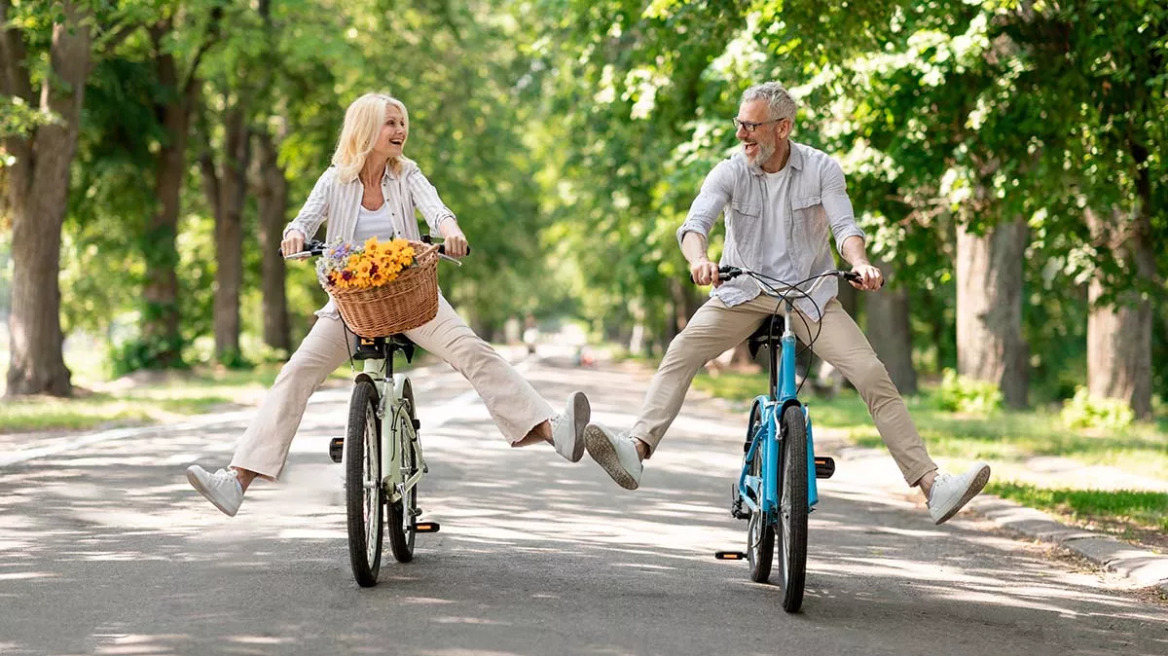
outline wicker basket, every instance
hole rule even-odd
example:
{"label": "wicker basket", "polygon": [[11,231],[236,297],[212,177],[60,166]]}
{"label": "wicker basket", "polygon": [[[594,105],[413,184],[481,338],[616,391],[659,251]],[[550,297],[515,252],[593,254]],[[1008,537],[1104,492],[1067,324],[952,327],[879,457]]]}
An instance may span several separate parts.
{"label": "wicker basket", "polygon": [[436,316],[438,307],[437,261],[437,246],[411,240],[410,244],[415,250],[415,265],[402,271],[395,280],[379,287],[363,289],[335,290],[322,283],[332,298],[346,325],[354,334],[367,338],[383,337],[404,332],[418,327],[428,322]]}

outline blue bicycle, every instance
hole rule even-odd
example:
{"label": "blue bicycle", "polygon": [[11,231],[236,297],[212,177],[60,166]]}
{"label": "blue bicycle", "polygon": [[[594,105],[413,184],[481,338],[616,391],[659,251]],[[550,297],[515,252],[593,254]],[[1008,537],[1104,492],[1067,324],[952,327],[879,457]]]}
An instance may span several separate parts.
{"label": "blue bicycle", "polygon": [[[814,453],[811,421],[806,406],[799,401],[796,377],[796,339],[791,327],[794,299],[809,297],[818,285],[831,277],[859,282],[859,275],[846,271],[831,271],[793,285],[771,280],[762,274],[734,267],[722,266],[719,278],[728,280],[744,274],[753,278],[763,293],[777,300],[775,315],[762,323],[748,341],[752,358],[762,346],[769,350],[769,392],[755,398],[750,411],[742,471],[733,490],[732,515],[748,521],[747,552],[719,552],[717,557],[727,559],[748,558],[754,582],[768,582],[777,540],[779,549],[779,570],[783,609],[791,614],[798,611],[803,600],[806,567],[808,515],[818,502],[816,478],[830,478],[836,466],[831,458],[817,458]],[[776,324],[782,316],[782,333],[776,334]],[[807,283],[814,283],[805,290],[801,287]]]}

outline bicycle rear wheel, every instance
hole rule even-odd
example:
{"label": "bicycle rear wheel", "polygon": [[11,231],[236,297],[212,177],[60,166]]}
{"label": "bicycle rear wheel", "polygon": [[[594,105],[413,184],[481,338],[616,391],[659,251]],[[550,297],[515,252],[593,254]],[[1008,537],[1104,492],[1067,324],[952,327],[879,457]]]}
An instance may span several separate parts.
{"label": "bicycle rear wheel", "polygon": [[364,588],[376,585],[380,566],[384,522],[381,466],[379,454],[379,423],[376,412],[377,392],[371,381],[361,380],[355,384],[351,401],[348,425],[344,443],[346,467],[346,500],[349,552],[352,570],[357,583]]}
{"label": "bicycle rear wheel", "polygon": [[[751,514],[748,525],[747,552],[751,578],[754,582],[766,582],[769,578],[771,570],[775,543],[775,532],[771,522],[767,519],[765,514],[755,510]],[[762,410],[760,404],[756,403],[752,407],[748,428],[748,440],[758,439],[762,427]],[[753,457],[749,464],[748,475],[758,480],[761,475],[763,456],[762,449],[755,449]],[[761,506],[761,483],[754,491],[753,501],[757,507]]]}
{"label": "bicycle rear wheel", "polygon": [[784,436],[782,441],[779,520],[776,529],[779,535],[779,567],[784,610],[790,613],[797,612],[801,606],[804,590],[807,551],[808,497],[808,461],[805,416],[802,408],[796,404],[786,408],[782,417]]}
{"label": "bicycle rear wheel", "polygon": [[[413,485],[398,501],[388,503],[388,529],[391,551],[398,562],[404,563],[412,561],[416,533],[417,513],[417,485]],[[407,386],[407,395],[395,412],[394,425],[394,443],[400,454],[399,462],[401,480],[405,481],[415,474],[418,467],[413,442],[416,436],[413,426],[413,401],[412,394]]]}

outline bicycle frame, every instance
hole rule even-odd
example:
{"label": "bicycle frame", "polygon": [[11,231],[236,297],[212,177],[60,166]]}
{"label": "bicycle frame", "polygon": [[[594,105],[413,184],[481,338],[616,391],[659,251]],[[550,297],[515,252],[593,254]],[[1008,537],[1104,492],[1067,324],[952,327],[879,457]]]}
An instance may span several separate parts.
{"label": "bicycle frame", "polygon": [[[780,339],[780,353],[776,354],[771,347],[770,352],[769,394],[756,397],[755,402],[761,409],[761,424],[759,432],[752,440],[738,483],[740,498],[753,512],[760,512],[770,520],[774,518],[779,502],[779,458],[783,437],[780,425],[782,414],[789,405],[801,406],[807,431],[808,500],[809,508],[814,508],[818,501],[811,422],[806,407],[798,401],[796,378],[796,339],[791,327],[792,304],[785,298],[782,302],[784,329]],[[748,475],[749,467],[755,457],[761,458],[762,466],[758,477]],[[760,498],[752,493],[761,488]],[[753,496],[760,499],[757,504]]]}
{"label": "bicycle frame", "polygon": [[[406,410],[404,401],[409,380],[405,375],[392,373],[392,361],[385,359],[365,359],[362,371],[355,376],[354,381],[368,379],[373,383],[378,393],[377,415],[380,421],[380,433],[378,442],[379,454],[383,476],[381,483],[390,503],[398,502],[419,482],[427,470],[412,416],[401,416]],[[418,469],[407,479],[402,476],[400,440],[407,440],[414,451]]]}

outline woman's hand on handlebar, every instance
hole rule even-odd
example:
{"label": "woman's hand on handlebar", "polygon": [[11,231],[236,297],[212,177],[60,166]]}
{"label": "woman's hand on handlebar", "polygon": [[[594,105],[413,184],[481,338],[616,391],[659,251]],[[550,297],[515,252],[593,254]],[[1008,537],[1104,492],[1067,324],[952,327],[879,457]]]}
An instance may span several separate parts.
{"label": "woman's hand on handlebar", "polygon": [[719,268],[717,264],[707,259],[704,258],[691,265],[691,277],[695,284],[702,286],[713,284],[716,287],[720,286],[722,282],[719,272]]}
{"label": "woman's hand on handlebar", "polygon": [[280,251],[286,257],[293,254],[299,253],[305,251],[304,246],[306,239],[304,235],[298,230],[293,229],[288,231],[285,235],[281,243]]}
{"label": "woman's hand on handlebar", "polygon": [[456,258],[461,258],[467,256],[470,250],[467,239],[459,227],[451,221],[442,225],[442,235],[444,240],[443,249],[445,255]]}
{"label": "woman's hand on handlebar", "polygon": [[866,263],[855,265],[851,271],[861,277],[859,281],[848,281],[855,289],[866,291],[875,291],[881,288],[884,283],[884,278],[880,270],[876,267]]}

